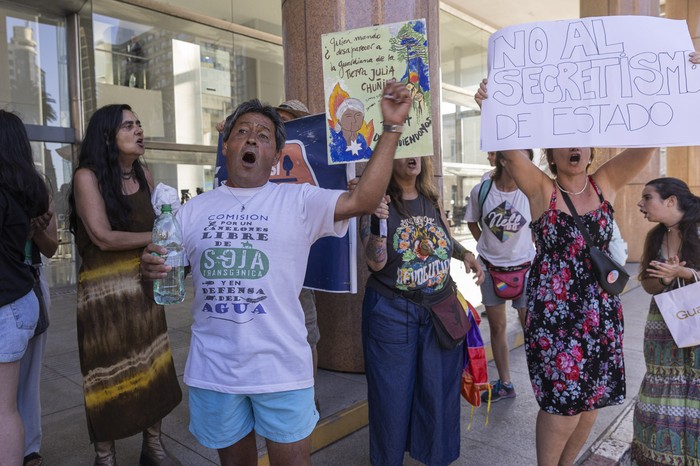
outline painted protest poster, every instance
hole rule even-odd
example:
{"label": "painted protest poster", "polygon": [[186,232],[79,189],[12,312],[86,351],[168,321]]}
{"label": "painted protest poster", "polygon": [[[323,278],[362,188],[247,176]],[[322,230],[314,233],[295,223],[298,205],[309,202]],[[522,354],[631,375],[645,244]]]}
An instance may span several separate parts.
{"label": "painted protest poster", "polygon": [[392,79],[403,83],[412,92],[413,104],[396,152],[396,158],[433,155],[430,82],[428,67],[428,46],[425,19],[382,25],[322,35],[322,42],[329,164],[368,161],[380,135],[382,125],[380,103],[383,88],[386,82]]}
{"label": "painted protest poster", "polygon": [[[325,132],[326,128],[324,114],[318,114],[285,122],[287,140],[277,165],[272,168],[270,181],[277,183],[307,183],[324,188],[345,190],[348,186],[345,165],[329,165],[327,160]],[[331,292],[357,292],[356,259],[354,240],[355,227],[351,224],[349,229],[350,233],[341,238],[327,237],[317,240],[310,250],[304,286],[308,288]],[[215,186],[218,186],[229,178],[222,149],[221,134],[217,154]]]}
{"label": "painted protest poster", "polygon": [[[291,182],[298,183],[309,182],[323,188],[346,190],[348,186],[345,165],[329,165],[326,157],[325,119],[323,113],[285,122],[287,141],[283,149],[277,166],[273,168],[271,182]],[[304,286],[308,288],[332,292],[351,292],[356,289],[356,262],[355,246],[351,241],[350,232],[341,238],[329,237],[320,238],[313,244],[310,252]],[[352,223],[348,231],[354,233],[356,227]]]}
{"label": "painted protest poster", "polygon": [[488,98],[483,102],[482,117],[481,149],[485,151],[540,147],[642,147],[700,145],[700,133],[693,128],[700,119],[700,68],[688,62],[688,54],[694,50],[685,21],[642,16],[611,16],[518,25],[499,30],[490,37],[488,49]]}

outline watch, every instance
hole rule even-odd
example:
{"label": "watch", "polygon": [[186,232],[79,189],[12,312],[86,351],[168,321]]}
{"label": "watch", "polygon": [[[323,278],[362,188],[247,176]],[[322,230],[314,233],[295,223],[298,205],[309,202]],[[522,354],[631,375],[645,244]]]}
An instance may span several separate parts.
{"label": "watch", "polygon": [[397,133],[401,134],[403,131],[403,125],[397,125],[395,124],[391,125],[387,124],[383,124],[383,131],[386,132],[390,132]]}

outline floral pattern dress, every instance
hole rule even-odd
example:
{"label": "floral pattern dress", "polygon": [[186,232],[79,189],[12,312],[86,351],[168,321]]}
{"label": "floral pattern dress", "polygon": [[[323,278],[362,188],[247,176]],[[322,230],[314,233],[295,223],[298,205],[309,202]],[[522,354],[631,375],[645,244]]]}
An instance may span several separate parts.
{"label": "floral pattern dress", "polygon": [[[573,415],[607,406],[621,404],[625,398],[625,380],[623,354],[623,321],[620,297],[607,294],[599,285],[592,271],[589,249],[572,216],[557,209],[555,187],[548,208],[531,226],[535,235],[537,252],[529,277],[528,288],[528,312],[525,332],[526,352],[529,372],[534,394],[542,410],[550,414]],[[597,247],[607,252],[612,233],[613,208],[590,178],[591,183],[602,202],[597,209],[580,216]]]}

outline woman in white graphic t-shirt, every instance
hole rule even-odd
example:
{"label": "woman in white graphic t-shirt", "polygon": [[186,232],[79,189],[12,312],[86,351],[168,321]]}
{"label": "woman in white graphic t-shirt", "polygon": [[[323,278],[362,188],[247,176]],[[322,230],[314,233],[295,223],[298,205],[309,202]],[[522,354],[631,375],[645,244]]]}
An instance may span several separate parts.
{"label": "woman in white graphic t-shirt", "polygon": [[[500,270],[504,267],[525,266],[533,259],[535,252],[529,227],[531,216],[527,198],[517,187],[513,179],[505,168],[503,154],[496,152],[495,162],[496,166],[490,178],[485,179],[473,188],[465,215],[469,230],[477,241],[477,251],[485,273],[485,281],[481,284],[482,300],[485,307],[491,336],[491,344],[498,373],[498,379],[491,383],[493,387],[491,397],[492,402],[517,396],[510,378],[509,355],[506,333],[507,322],[506,315],[506,299],[497,295],[497,290],[501,287],[508,287],[506,283],[493,278],[491,272]],[[524,328],[526,308],[526,294],[524,290],[525,277],[520,278],[520,289],[524,291],[517,297],[512,298],[512,305],[517,311],[521,324]],[[483,392],[482,399],[487,402],[489,393]],[[530,150],[529,155],[531,161],[534,153]]]}

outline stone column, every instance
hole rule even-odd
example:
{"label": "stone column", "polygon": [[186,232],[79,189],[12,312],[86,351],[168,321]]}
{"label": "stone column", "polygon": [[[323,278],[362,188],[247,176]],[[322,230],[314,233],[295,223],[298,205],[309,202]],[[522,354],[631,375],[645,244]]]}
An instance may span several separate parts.
{"label": "stone column", "polygon": [[[629,253],[628,262],[638,262],[641,257],[646,233],[653,225],[644,219],[635,205],[641,197],[641,192],[645,183],[650,180],[660,176],[660,159],[658,151],[648,166],[629,184],[618,193],[615,203],[615,219],[619,226],[623,237],[628,243]],[[659,0],[588,0],[580,2],[580,17],[623,15],[636,15],[659,16]],[[617,154],[620,150],[610,149],[597,149],[596,159],[592,167],[594,169],[602,163]],[[694,0],[688,0],[691,4]]]}
{"label": "stone column", "polygon": [[[683,180],[687,182],[692,192],[696,193],[700,192],[700,147],[696,146],[688,147],[671,147],[667,149],[666,166],[666,170],[667,176],[675,177]],[[686,19],[691,37],[696,50],[700,50],[700,3],[696,0],[666,0],[665,11],[667,18],[674,19]]]}
{"label": "stone column", "polygon": [[[326,33],[422,18],[426,20],[429,42],[429,66],[431,82],[432,122],[440,122],[440,101],[438,28],[439,24],[439,2],[430,0],[282,0],[282,16],[285,69],[285,90],[287,99],[297,99],[305,102],[312,113],[325,112],[321,46],[321,35]],[[318,346],[319,358],[319,367],[346,372],[364,372],[360,332],[362,299],[364,294],[364,287],[368,274],[363,252],[358,249],[357,255],[358,269],[358,295],[343,294],[317,293],[317,307],[321,339]],[[440,125],[436,123],[433,127],[434,168],[441,189]],[[361,172],[364,167],[357,166],[357,174]]]}

